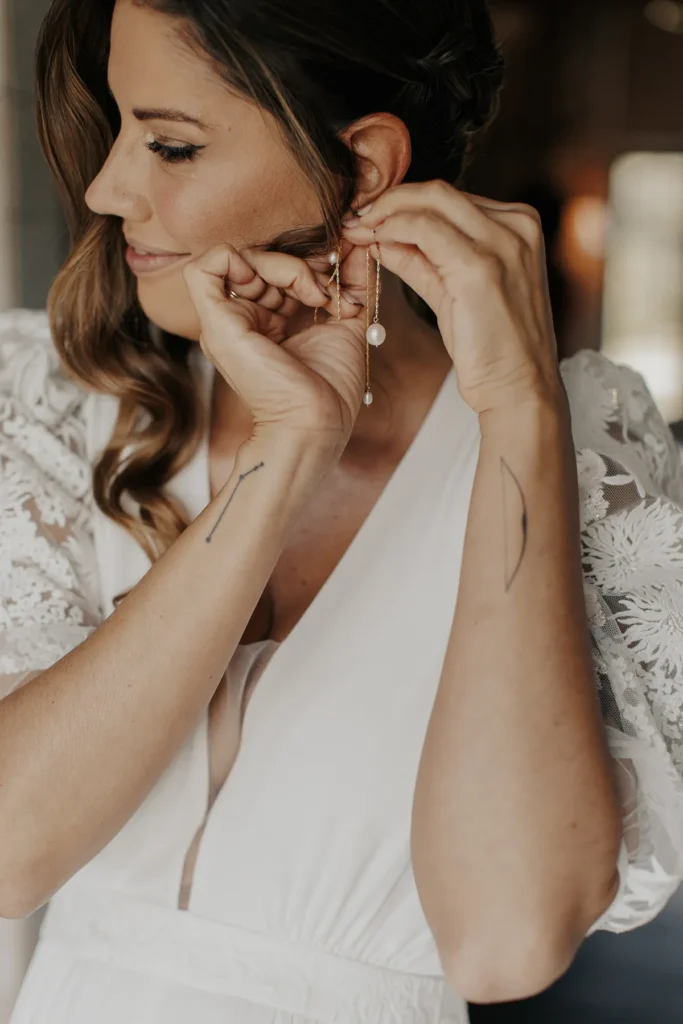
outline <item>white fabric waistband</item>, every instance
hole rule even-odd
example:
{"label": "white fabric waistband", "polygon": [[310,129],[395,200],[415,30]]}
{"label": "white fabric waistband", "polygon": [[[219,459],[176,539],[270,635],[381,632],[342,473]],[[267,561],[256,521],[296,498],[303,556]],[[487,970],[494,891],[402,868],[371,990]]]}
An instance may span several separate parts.
{"label": "white fabric waistband", "polygon": [[130,970],[246,1000],[326,1024],[354,1024],[361,1021],[376,1024],[467,1024],[466,1004],[449,989],[440,977],[411,974],[382,968],[204,918],[190,912],[157,906],[118,892],[105,893],[89,888],[60,891],[49,904],[41,929],[41,940],[69,948],[76,954]]}

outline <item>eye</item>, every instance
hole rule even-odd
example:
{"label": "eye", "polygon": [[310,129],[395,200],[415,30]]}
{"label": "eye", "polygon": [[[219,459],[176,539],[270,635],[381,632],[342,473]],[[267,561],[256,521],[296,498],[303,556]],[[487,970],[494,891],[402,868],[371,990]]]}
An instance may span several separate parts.
{"label": "eye", "polygon": [[189,144],[185,144],[176,146],[162,143],[154,137],[145,143],[146,147],[152,152],[159,155],[161,160],[168,163],[174,163],[184,161],[192,161],[196,156],[199,151],[206,147]]}

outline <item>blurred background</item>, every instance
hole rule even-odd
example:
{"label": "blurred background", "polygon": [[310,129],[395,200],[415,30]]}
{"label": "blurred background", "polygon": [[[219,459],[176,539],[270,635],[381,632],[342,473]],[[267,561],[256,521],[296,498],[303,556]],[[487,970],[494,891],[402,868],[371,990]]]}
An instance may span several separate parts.
{"label": "blurred background", "polygon": [[[663,414],[683,445],[683,2],[660,0],[506,0],[491,3],[509,69],[500,117],[477,148],[465,183],[470,190],[505,200],[522,200],[535,205],[542,215],[549,258],[552,296],[561,357],[583,348],[601,349],[617,362],[628,363],[643,374]],[[18,305],[43,308],[48,287],[66,252],[67,238],[59,206],[37,144],[33,122],[32,66],[35,37],[49,0],[0,0],[0,309]],[[683,892],[652,925],[622,937],[599,933],[585,943],[574,966],[556,986],[540,998],[508,1006],[472,1007],[473,1022],[676,1024],[683,1022]],[[0,1024],[5,1024],[35,939],[38,917],[27,922],[0,921]]]}

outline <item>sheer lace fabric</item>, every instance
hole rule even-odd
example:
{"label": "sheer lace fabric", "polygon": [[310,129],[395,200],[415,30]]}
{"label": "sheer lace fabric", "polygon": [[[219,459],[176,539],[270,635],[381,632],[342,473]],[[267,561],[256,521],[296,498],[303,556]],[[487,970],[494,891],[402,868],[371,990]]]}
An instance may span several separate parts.
{"label": "sheer lace fabric", "polygon": [[35,311],[16,311],[0,314],[0,697],[41,671],[48,668],[85,639],[101,623],[91,521],[92,498],[91,471],[85,458],[83,409],[86,395],[64,376],[53,349],[45,316]]}
{"label": "sheer lace fabric", "polygon": [[[683,477],[679,453],[640,376],[594,352],[582,352],[561,365],[570,400],[579,476],[586,603],[593,646],[596,683],[610,747],[619,774],[624,814],[624,842],[620,864],[622,888],[612,907],[594,927],[620,931],[645,923],[659,912],[683,876]],[[81,642],[102,622],[92,524],[91,468],[85,456],[86,395],[63,374],[53,348],[44,314],[16,311],[0,315],[0,696],[56,662]],[[215,735],[212,795],[225,779],[238,748],[237,722],[225,713]],[[188,861],[181,897],[186,899],[192,864]],[[225,703],[235,716],[239,694]]]}
{"label": "sheer lace fabric", "polygon": [[649,921],[660,911],[683,877],[683,478],[680,454],[641,377],[629,368],[616,366],[597,353],[581,352],[563,365],[563,377],[572,406],[580,489],[585,590],[594,657],[595,674],[610,750],[616,762],[623,802],[624,838],[629,870],[622,873],[622,892],[599,926],[618,932]]}

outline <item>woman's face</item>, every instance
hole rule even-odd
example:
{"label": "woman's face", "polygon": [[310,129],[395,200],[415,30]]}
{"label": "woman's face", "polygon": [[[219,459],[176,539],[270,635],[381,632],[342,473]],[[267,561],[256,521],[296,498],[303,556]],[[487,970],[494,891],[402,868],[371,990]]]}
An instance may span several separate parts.
{"label": "woman's face", "polygon": [[[140,304],[151,321],[172,332],[198,341],[199,323],[181,274],[182,265],[214,244],[227,241],[238,247],[266,243],[280,232],[305,223],[314,224],[321,220],[317,197],[279,135],[274,118],[244,98],[234,95],[203,58],[180,41],[175,20],[130,0],[117,0],[112,21],[108,82],[120,112],[121,130],[103,167],[86,192],[86,202],[92,211],[121,218],[122,231],[129,244],[126,257],[137,280]],[[134,249],[171,255],[136,255]]]}

